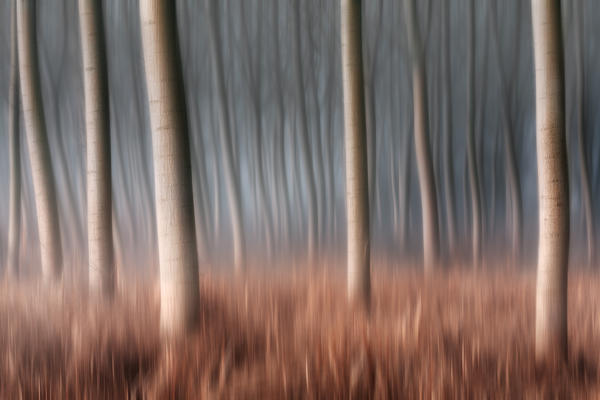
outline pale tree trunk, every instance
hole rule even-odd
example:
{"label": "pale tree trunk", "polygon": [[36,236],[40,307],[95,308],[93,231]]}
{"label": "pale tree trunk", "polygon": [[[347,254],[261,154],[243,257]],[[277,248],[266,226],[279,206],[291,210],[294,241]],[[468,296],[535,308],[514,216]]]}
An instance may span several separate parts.
{"label": "pale tree trunk", "polygon": [[242,209],[238,176],[234,160],[232,137],[227,96],[225,84],[223,60],[221,49],[221,38],[217,12],[218,2],[213,0],[205,0],[206,13],[208,17],[210,44],[210,55],[212,62],[212,68],[214,76],[214,83],[219,104],[219,120],[220,140],[228,192],[228,200],[231,216],[233,238],[234,268],[239,274],[245,267],[245,249]]}
{"label": "pale tree trunk", "polygon": [[42,273],[45,280],[59,279],[62,275],[62,253],[56,192],[42,99],[40,76],[37,52],[36,21],[36,7],[33,1],[26,0],[17,0],[18,53],[21,94],[31,166],[32,177],[35,194],[35,199],[40,245]]}
{"label": "pale tree trunk", "polygon": [[347,250],[347,272],[348,296],[350,301],[358,303],[368,308],[370,300],[370,246],[368,172],[365,109],[365,98],[363,78],[361,4],[361,0],[341,0],[341,36],[344,114],[346,171]]}
{"label": "pale tree trunk", "polygon": [[304,93],[305,87],[302,66],[302,58],[300,16],[300,4],[301,0],[294,0],[294,34],[294,44],[296,53],[294,57],[294,70],[297,93],[300,109],[300,151],[305,169],[305,174],[307,181],[308,213],[307,240],[308,244],[307,255],[309,265],[314,266],[318,249],[318,245],[317,241],[318,235],[318,220],[317,199],[312,158],[310,151],[311,147],[309,142],[308,119],[305,94]]}
{"label": "pale tree trunk", "polygon": [[569,244],[569,200],[564,109],[564,71],[560,8],[560,0],[532,0],[532,13],[535,69],[537,162],[538,166],[539,236],[536,306],[536,321],[535,352],[537,361],[566,359],[567,353],[567,279]]}
{"label": "pale tree trunk", "polygon": [[408,38],[412,55],[412,74],[413,96],[414,126],[415,148],[422,206],[424,265],[426,272],[430,272],[435,267],[439,260],[439,227],[437,203],[437,198],[429,138],[427,108],[427,94],[424,57],[421,46],[417,23],[417,14],[415,8],[414,0],[404,0],[406,22],[408,33]]}
{"label": "pale tree trunk", "polygon": [[584,212],[586,229],[587,249],[587,262],[588,266],[592,264],[594,257],[594,220],[591,195],[584,130],[586,124],[586,120],[584,98],[584,92],[586,83],[584,65],[584,57],[582,49],[583,45],[584,20],[582,12],[583,2],[573,2],[575,18],[575,37],[576,63],[577,119],[577,140],[579,156],[579,163],[581,187],[581,199]]}
{"label": "pale tree trunk", "polygon": [[184,86],[177,34],[176,11],[175,3],[170,0],[146,0],[140,2],[143,50],[152,133],[156,214],[161,293],[160,324],[162,335],[169,336],[193,329],[199,320],[199,283],[193,200],[190,151]]}
{"label": "pale tree trunk", "polygon": [[17,53],[16,1],[11,1],[10,61],[8,124],[10,181],[9,184],[9,208],[8,241],[6,265],[6,272],[11,274],[16,278],[19,273],[19,241],[21,229],[21,166],[20,153],[19,100],[19,75]]}
{"label": "pale tree trunk", "polygon": [[107,64],[102,5],[101,0],[79,0],[79,18],[80,22],[85,103],[87,175],[87,217],[89,280],[90,288],[109,297],[115,293],[115,276],[112,231],[111,159],[110,152],[110,131]]}
{"label": "pale tree trunk", "polygon": [[451,83],[451,63],[449,54],[450,44],[450,17],[448,1],[442,1],[442,28],[444,39],[442,47],[443,81],[444,88],[443,99],[443,121],[445,134],[443,143],[444,149],[443,155],[444,171],[443,170],[444,179],[446,216],[449,253],[452,259],[456,249],[456,230],[455,203],[454,182],[452,125],[452,108],[451,104],[452,100]]}
{"label": "pale tree trunk", "polygon": [[466,139],[467,147],[467,157],[468,161],[472,219],[471,229],[472,251],[472,262],[475,267],[479,266],[481,254],[481,204],[478,171],[475,152],[474,127],[475,127],[475,33],[474,0],[470,0],[467,10],[469,21],[468,56],[467,67],[468,71],[467,88],[467,135]]}

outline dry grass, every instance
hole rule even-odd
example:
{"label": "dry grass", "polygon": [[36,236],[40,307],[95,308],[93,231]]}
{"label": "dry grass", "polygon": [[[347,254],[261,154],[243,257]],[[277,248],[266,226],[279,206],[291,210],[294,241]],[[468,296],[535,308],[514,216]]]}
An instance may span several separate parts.
{"label": "dry grass", "polygon": [[599,397],[600,319],[600,277],[590,273],[573,272],[570,281],[570,359],[567,367],[552,371],[536,371],[532,357],[534,306],[534,274],[511,272],[472,273],[456,271],[426,280],[415,271],[394,272],[381,267],[374,271],[374,296],[370,318],[348,312],[345,299],[345,278],[341,272],[320,273],[309,280],[306,274],[270,274],[262,272],[244,282],[219,275],[202,277],[202,323],[200,331],[181,342],[161,346],[156,333],[158,306],[154,286],[141,284],[129,287],[127,292],[112,305],[83,303],[81,294],[44,290],[28,284],[0,287],[0,398],[326,398],[448,398]]}

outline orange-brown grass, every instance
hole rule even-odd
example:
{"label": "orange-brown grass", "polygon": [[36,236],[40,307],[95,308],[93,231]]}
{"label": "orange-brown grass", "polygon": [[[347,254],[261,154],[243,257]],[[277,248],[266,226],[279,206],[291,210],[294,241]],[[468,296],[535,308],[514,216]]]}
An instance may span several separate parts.
{"label": "orange-brown grass", "polygon": [[342,271],[304,273],[249,273],[245,281],[218,274],[204,275],[201,282],[201,322],[198,332],[180,341],[162,345],[157,334],[158,308],[156,284],[131,284],[113,304],[86,303],[80,293],[62,289],[42,289],[32,284],[4,284],[0,297],[0,398],[358,398],[455,398],[598,397],[600,342],[600,278],[593,273],[571,272],[569,291],[569,363],[563,368],[542,371],[533,364],[534,280],[533,273],[453,271],[426,279],[415,270],[394,271],[388,268],[373,269],[373,298],[370,317],[348,311],[345,298],[345,278]]}

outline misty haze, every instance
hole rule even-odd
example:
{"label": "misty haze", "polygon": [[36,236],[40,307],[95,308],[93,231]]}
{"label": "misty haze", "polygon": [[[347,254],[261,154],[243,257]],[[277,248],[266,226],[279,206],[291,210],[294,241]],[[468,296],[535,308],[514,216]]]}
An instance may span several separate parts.
{"label": "misty haze", "polygon": [[592,398],[600,396],[600,280],[597,230],[600,220],[600,78],[600,1],[586,0],[2,0],[0,8],[0,399],[233,399]]}

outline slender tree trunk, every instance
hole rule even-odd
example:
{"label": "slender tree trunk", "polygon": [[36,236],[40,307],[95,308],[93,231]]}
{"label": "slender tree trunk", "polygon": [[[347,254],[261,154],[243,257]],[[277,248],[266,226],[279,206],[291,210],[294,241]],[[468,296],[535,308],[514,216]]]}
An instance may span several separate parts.
{"label": "slender tree trunk", "polygon": [[560,0],[532,0],[532,8],[536,93],[536,132],[537,144],[539,220],[539,238],[536,307],[536,336],[535,351],[538,362],[549,360],[564,360],[567,355],[567,279],[569,244],[569,191],[565,137],[564,96],[564,71],[560,6]]}
{"label": "slender tree trunk", "polygon": [[307,241],[308,249],[307,253],[309,265],[314,265],[318,251],[318,244],[317,240],[318,236],[318,217],[316,188],[312,158],[310,151],[311,147],[309,142],[308,121],[306,102],[306,97],[304,93],[305,87],[304,79],[302,69],[302,60],[300,6],[301,0],[294,0],[294,34],[294,44],[296,53],[294,57],[294,67],[295,79],[300,110],[300,151],[305,168],[305,175],[307,180],[308,212],[307,225],[308,235]]}
{"label": "slender tree trunk", "polygon": [[424,266],[426,272],[431,271],[439,261],[439,228],[436,187],[435,186],[428,127],[427,94],[424,58],[421,46],[417,23],[417,14],[415,8],[414,0],[404,0],[406,22],[408,33],[408,38],[412,55],[412,74],[414,122],[415,150],[417,161],[422,207],[423,233]]}
{"label": "slender tree trunk", "polygon": [[[438,212],[438,220],[440,247],[440,255],[442,251],[442,243],[444,227],[444,199],[442,183],[442,174],[441,167],[443,160],[443,147],[442,126],[440,118],[440,114],[442,111],[442,102],[440,101],[442,86],[441,82],[442,76],[441,60],[432,57],[432,65],[430,74],[427,76],[427,66],[425,66],[426,75],[430,82],[426,87],[428,91],[427,97],[428,101],[429,135],[431,142],[433,177],[436,193],[436,205]],[[440,30],[436,30],[435,35],[431,32],[426,33],[431,37],[436,36],[433,40],[436,44],[435,48],[439,54],[443,47]],[[434,5],[430,4],[430,10]]]}
{"label": "slender tree trunk", "polygon": [[370,243],[369,220],[369,203],[365,106],[365,98],[363,78],[361,5],[361,0],[341,0],[341,38],[343,82],[346,171],[347,246],[348,296],[351,302],[356,302],[368,308],[370,301]]}
{"label": "slender tree trunk", "polygon": [[467,107],[467,137],[466,137],[470,187],[472,220],[471,228],[472,252],[472,262],[475,267],[479,266],[481,254],[481,205],[479,181],[475,150],[474,130],[475,128],[475,35],[474,0],[470,0],[468,8],[469,28],[469,36],[468,41],[469,45],[467,66],[468,70]]}
{"label": "slender tree trunk", "polygon": [[212,66],[215,87],[219,104],[219,114],[220,140],[228,192],[228,199],[231,216],[233,236],[234,268],[239,274],[245,267],[246,252],[245,247],[242,208],[238,176],[234,160],[232,137],[227,94],[225,85],[223,59],[221,48],[221,39],[217,12],[218,2],[211,0],[205,0],[206,12],[209,16],[208,20]]}
{"label": "slender tree trunk", "polygon": [[41,257],[42,273],[45,280],[57,279],[62,276],[62,253],[56,191],[42,100],[39,66],[37,53],[36,20],[36,5],[30,0],[17,0],[18,52],[21,96],[25,121],[34,190],[41,251]]}
{"label": "slender tree trunk", "polygon": [[[409,245],[409,234],[408,236],[409,226],[410,196],[411,190],[411,159],[412,155],[411,148],[411,135],[407,127],[403,132],[404,137],[402,143],[402,154],[401,158],[402,162],[402,167],[399,175],[398,190],[402,192],[399,196],[399,201],[401,202],[400,225],[399,241],[403,250],[408,249]],[[407,122],[406,127],[410,126]]]}
{"label": "slender tree trunk", "polygon": [[[211,158],[211,177],[213,184],[212,208],[211,210],[213,218],[212,219],[212,223],[213,231],[212,229],[214,247],[213,252],[218,249],[219,239],[221,234],[220,217],[221,193],[219,171],[219,159],[217,155],[219,154],[219,143],[213,134],[211,139],[213,152],[213,156]],[[220,132],[217,120],[215,116],[217,114],[215,105],[211,102],[210,113],[211,128],[213,132]],[[210,95],[214,95],[214,91],[213,93]]]}
{"label": "slender tree trunk", "polygon": [[255,147],[256,153],[256,171],[257,185],[256,189],[257,208],[259,208],[265,227],[265,243],[268,256],[272,255],[273,240],[274,234],[272,210],[271,206],[268,202],[265,175],[263,148],[264,144],[263,135],[263,114],[260,102],[260,95],[257,94],[260,89],[260,82],[251,90],[253,114],[254,113],[256,137]]}
{"label": "slender tree trunk", "polygon": [[199,320],[199,286],[190,151],[190,145],[181,59],[177,35],[176,4],[170,0],[147,0],[140,2],[140,12],[142,27],[142,42],[152,130],[156,215],[161,292],[160,326],[162,335],[171,336],[194,328]]}
{"label": "slender tree trunk", "polygon": [[[213,247],[209,243],[210,238],[209,231],[211,225],[209,220],[210,210],[210,205],[207,192],[208,182],[205,159],[201,149],[205,148],[199,113],[194,113],[197,115],[189,117],[191,126],[190,132],[199,131],[195,141],[190,136],[191,155],[193,186],[194,207],[197,220],[196,229],[196,234],[199,262],[205,261],[209,253],[208,249]],[[195,107],[189,109],[197,109],[198,105],[195,103]],[[187,98],[191,98],[188,94]]]}
{"label": "slender tree trunk", "polygon": [[[260,103],[260,96],[254,99],[254,111],[256,123],[256,132],[257,136],[256,149],[256,157],[258,185],[258,198],[260,202],[261,214],[263,215],[265,226],[265,239],[268,257],[272,255],[273,247],[274,228],[273,215],[272,217],[273,210],[271,205],[268,200],[266,186],[263,149],[264,144],[263,135],[263,115]],[[256,89],[258,90],[259,86],[257,85]]]}
{"label": "slender tree trunk", "polygon": [[[328,79],[330,83],[328,94],[327,119],[328,121],[326,139],[325,137],[327,159],[326,166],[326,172],[328,180],[328,220],[331,250],[333,251],[337,243],[336,214],[336,202],[335,167],[334,158],[335,148],[334,144],[335,130],[335,105],[337,85],[334,85],[336,73],[335,63],[330,62]],[[330,45],[330,49],[335,49],[335,45]],[[332,34],[330,36],[335,39],[336,35]]]}
{"label": "slender tree trunk", "polygon": [[398,198],[398,191],[396,177],[396,173],[397,169],[395,161],[396,161],[397,157],[395,157],[397,149],[395,142],[394,136],[396,131],[395,128],[392,128],[392,134],[390,146],[390,155],[388,159],[388,168],[389,177],[390,193],[389,197],[391,198],[392,217],[391,224],[392,224],[391,231],[393,238],[397,238],[398,232],[399,231],[398,226],[399,226],[398,221],[399,217],[398,206],[399,201]]}
{"label": "slender tree trunk", "polygon": [[[334,159],[335,155],[335,147],[334,143],[335,133],[335,102],[336,96],[332,93],[336,93],[337,85],[332,87],[329,99],[329,112],[328,116],[329,122],[328,126],[329,126],[327,138],[328,156],[328,162],[327,171],[330,184],[330,209],[329,207],[331,228],[332,242],[333,246],[337,246],[337,222],[338,220],[336,210],[336,194],[335,173],[334,169],[335,165]],[[332,63],[330,70],[330,80],[334,80],[336,72],[335,69],[335,64]],[[333,45],[332,48],[336,48]],[[331,36],[336,36],[332,34]]]}
{"label": "slender tree trunk", "polygon": [[[325,177],[323,163],[323,154],[321,144],[322,131],[321,124],[321,115],[319,99],[317,91],[318,81],[317,77],[313,77],[312,95],[315,106],[315,131],[313,145],[315,153],[315,186],[317,190],[317,224],[317,242],[321,245],[324,241],[324,236],[325,215],[326,211],[325,206]],[[313,73],[318,67],[312,67]]]}
{"label": "slender tree trunk", "polygon": [[255,187],[257,215],[262,221],[257,221],[257,229],[261,228],[261,222],[264,224],[264,230],[267,255],[272,256],[273,240],[274,234],[273,209],[268,202],[264,151],[265,147],[264,116],[262,104],[262,66],[261,62],[264,57],[263,46],[263,24],[260,20],[263,14],[262,2],[257,3],[256,13],[257,27],[258,32],[252,44],[248,25],[249,13],[246,7],[246,2],[240,3],[242,16],[241,18],[242,32],[245,52],[243,53],[247,64],[249,93],[251,101],[251,107],[254,117],[256,139],[254,143],[256,169],[255,170],[257,184]]}
{"label": "slender tree trunk", "polygon": [[8,123],[9,155],[10,180],[9,185],[9,214],[6,271],[11,274],[16,278],[19,274],[19,241],[21,230],[21,170],[20,147],[19,104],[19,74],[17,54],[17,38],[16,5],[15,0],[11,0],[10,39],[10,62]]}
{"label": "slender tree trunk", "polygon": [[91,288],[102,291],[105,296],[113,296],[115,288],[115,277],[112,230],[111,158],[110,153],[110,131],[107,63],[102,4],[100,0],[79,0],[79,13],[83,62],[83,72],[85,95],[85,111],[87,146],[87,207],[89,270],[89,281]]}
{"label": "slender tree trunk", "polygon": [[[302,206],[301,185],[301,161],[298,155],[298,147],[299,135],[296,121],[298,118],[296,114],[294,114],[294,119],[292,123],[293,130],[291,136],[291,153],[293,158],[292,165],[292,174],[293,200],[294,208],[292,214],[293,215],[300,217],[300,221],[297,221],[298,225],[298,234],[300,237],[303,233],[304,224],[307,218],[305,218],[304,211]],[[300,238],[295,238],[291,238],[290,246],[296,250],[293,246],[300,241]]]}
{"label": "slender tree trunk", "polygon": [[[397,92],[394,84],[389,89],[389,99],[388,104],[389,108],[391,137],[390,138],[390,143],[388,147],[389,154],[388,158],[389,168],[389,178],[392,215],[392,236],[394,240],[398,240],[399,226],[399,191],[397,178],[399,168],[397,165],[399,161],[397,156],[398,152],[397,138],[399,134],[397,112],[398,108],[397,101]],[[394,43],[390,40],[389,57],[389,76],[390,82],[394,82],[395,76],[397,72],[395,61]],[[393,29],[392,36],[397,34]],[[395,20],[391,21],[395,24]]]}
{"label": "slender tree trunk", "polygon": [[584,57],[582,49],[583,45],[584,27],[584,19],[581,10],[583,6],[583,2],[573,2],[575,17],[575,32],[576,70],[577,112],[577,140],[579,156],[579,164],[581,187],[581,199],[584,212],[586,229],[587,249],[587,264],[591,265],[593,261],[595,252],[594,221],[591,194],[584,130],[586,126],[586,120],[584,98],[584,93],[586,81],[585,76]]}
{"label": "slender tree trunk", "polygon": [[462,174],[463,178],[462,180],[463,202],[463,210],[464,230],[465,242],[463,242],[463,245],[467,245],[466,241],[469,234],[470,223],[469,200],[469,178],[468,157],[465,155],[463,163],[463,169]]}
{"label": "slender tree trunk", "polygon": [[[377,9],[377,21],[374,28],[375,30],[372,54],[368,55],[369,46],[365,43],[364,50],[367,58],[364,63],[365,81],[365,91],[366,97],[365,104],[367,127],[368,174],[369,186],[369,202],[372,215],[370,215],[370,228],[373,232],[376,220],[374,211],[380,211],[377,176],[377,138],[376,99],[375,80],[377,72],[379,54],[382,42],[381,36],[383,21],[383,2],[379,0],[376,2],[372,0],[367,3],[373,3]],[[366,14],[367,1],[361,6]]]}
{"label": "slender tree trunk", "polygon": [[322,28],[314,21],[316,18],[308,13],[310,9],[318,7],[309,2],[305,2],[306,6],[307,18],[308,25],[310,32],[307,34],[311,48],[309,68],[310,90],[306,89],[310,94],[312,101],[314,116],[314,129],[311,135],[311,142],[310,153],[314,155],[314,175],[316,195],[317,225],[316,232],[317,234],[316,241],[323,249],[324,241],[324,230],[326,218],[325,191],[325,178],[323,158],[323,153],[321,144],[322,132],[322,113],[319,95],[319,71],[323,69],[321,58],[323,36],[322,35]]}
{"label": "slender tree trunk", "polygon": [[496,237],[496,217],[498,204],[497,193],[497,189],[498,163],[500,159],[499,154],[499,135],[497,131],[494,134],[494,142],[492,164],[491,170],[490,209],[490,219],[489,226],[490,238],[492,243],[496,243],[494,249],[498,248],[497,242],[495,241]]}
{"label": "slender tree trunk", "polygon": [[505,154],[505,172],[508,177],[508,188],[510,193],[511,221],[511,228],[512,250],[514,262],[518,262],[521,254],[522,216],[521,191],[519,173],[517,167],[517,161],[515,153],[513,135],[507,126],[503,131],[504,132]]}
{"label": "slender tree trunk", "polygon": [[[370,192],[369,203],[371,211],[370,220],[370,230],[374,231],[381,212],[379,190],[377,156],[377,125],[376,106],[375,82],[374,75],[371,80],[371,84],[367,86],[366,96],[366,109],[371,110],[367,113],[369,116],[366,121],[370,121],[367,131],[367,143],[368,159],[372,159],[370,171],[369,186]],[[374,62],[373,68],[376,66]]]}
{"label": "slender tree trunk", "polygon": [[[503,135],[504,145],[505,173],[507,181],[507,201],[506,208],[510,204],[511,213],[506,212],[507,220],[507,226],[511,225],[512,255],[514,264],[519,260],[521,251],[522,211],[520,182],[516,159],[512,129],[513,122],[510,116],[509,104],[511,92],[502,64],[502,60],[498,40],[498,31],[495,16],[495,3],[492,1],[490,9],[490,22],[492,38],[492,46],[496,56],[497,64],[499,68],[500,85],[502,94],[501,107],[501,116],[503,123],[502,131]],[[516,60],[518,60],[520,50],[519,47],[520,38],[516,42]],[[521,29],[517,29],[517,37]]]}
{"label": "slender tree trunk", "polygon": [[442,47],[443,81],[444,88],[443,99],[443,121],[445,134],[443,146],[444,146],[444,169],[443,173],[444,177],[446,215],[449,253],[452,257],[456,249],[456,230],[455,203],[454,182],[452,125],[452,108],[451,104],[452,100],[451,83],[451,63],[449,54],[450,44],[450,17],[448,8],[448,1],[442,1],[442,26],[444,38],[444,43]]}
{"label": "slender tree trunk", "polygon": [[291,233],[290,228],[292,219],[291,214],[291,201],[288,186],[288,181],[286,164],[285,159],[285,113],[282,72],[281,67],[282,66],[279,21],[279,2],[275,1],[271,9],[273,21],[275,29],[274,36],[274,53],[275,51],[274,63],[276,92],[277,120],[277,124],[275,133],[276,139],[276,145],[275,149],[276,155],[276,163],[280,180],[279,186],[281,193],[282,204],[284,211],[283,215],[282,234],[281,242],[285,247],[289,245]]}
{"label": "slender tree trunk", "polygon": [[452,84],[451,86],[452,75],[450,57],[450,14],[447,1],[442,1],[442,27],[444,38],[444,43],[442,47],[443,85],[444,85],[443,114],[442,112],[445,135],[444,138],[444,186],[446,190],[446,219],[448,238],[448,249],[451,259],[456,249],[456,218],[454,208],[455,195],[454,194],[454,173],[452,129]]}

